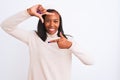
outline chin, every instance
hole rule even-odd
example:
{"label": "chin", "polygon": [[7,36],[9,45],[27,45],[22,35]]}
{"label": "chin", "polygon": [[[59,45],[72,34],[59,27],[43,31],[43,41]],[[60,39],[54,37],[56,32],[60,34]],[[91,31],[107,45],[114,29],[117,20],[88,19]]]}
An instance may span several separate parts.
{"label": "chin", "polygon": [[56,34],[54,33],[48,33],[51,35]]}
{"label": "chin", "polygon": [[53,32],[47,32],[51,35],[52,35],[56,33],[57,31]]}

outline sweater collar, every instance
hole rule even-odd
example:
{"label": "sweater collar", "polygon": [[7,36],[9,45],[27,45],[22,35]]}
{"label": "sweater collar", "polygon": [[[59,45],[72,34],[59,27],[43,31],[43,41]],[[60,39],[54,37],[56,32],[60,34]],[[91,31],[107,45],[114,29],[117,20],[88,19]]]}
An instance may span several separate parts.
{"label": "sweater collar", "polygon": [[47,32],[47,37],[53,38],[58,36],[57,35],[58,31],[56,31],[56,33],[52,35],[48,33]]}

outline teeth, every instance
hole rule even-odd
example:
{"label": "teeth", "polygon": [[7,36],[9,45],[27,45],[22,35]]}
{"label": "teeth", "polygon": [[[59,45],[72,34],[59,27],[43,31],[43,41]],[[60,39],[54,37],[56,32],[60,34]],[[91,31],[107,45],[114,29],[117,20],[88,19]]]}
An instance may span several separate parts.
{"label": "teeth", "polygon": [[48,29],[51,31],[55,31],[55,29]]}

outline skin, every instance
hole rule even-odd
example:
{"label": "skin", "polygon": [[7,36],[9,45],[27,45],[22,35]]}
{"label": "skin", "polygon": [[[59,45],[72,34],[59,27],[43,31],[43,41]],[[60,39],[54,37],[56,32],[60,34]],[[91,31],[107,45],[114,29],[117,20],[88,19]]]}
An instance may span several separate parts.
{"label": "skin", "polygon": [[59,27],[60,21],[60,19],[58,14],[54,12],[54,14],[52,15],[47,15],[45,18],[44,24],[45,22],[45,27],[47,31],[50,35],[52,35],[56,33],[56,30],[57,32]]}
{"label": "skin", "polygon": [[[41,5],[37,4],[38,5],[35,5],[27,9],[27,12],[32,16],[39,17],[37,18],[41,19],[42,22],[45,23],[45,27],[48,33],[52,35],[55,33],[56,33],[57,29],[58,30],[60,22],[60,18],[58,14],[54,12],[52,13],[47,12],[45,8]],[[58,39],[54,39],[56,40],[49,41],[49,43],[53,43],[56,42],[57,43],[59,48],[63,49],[67,49],[71,47],[72,46],[72,42],[68,41],[62,34],[61,32],[60,34],[60,38]],[[45,17],[45,21],[43,20],[42,15],[46,15],[44,14],[48,15]],[[40,13],[37,12],[40,11]]]}

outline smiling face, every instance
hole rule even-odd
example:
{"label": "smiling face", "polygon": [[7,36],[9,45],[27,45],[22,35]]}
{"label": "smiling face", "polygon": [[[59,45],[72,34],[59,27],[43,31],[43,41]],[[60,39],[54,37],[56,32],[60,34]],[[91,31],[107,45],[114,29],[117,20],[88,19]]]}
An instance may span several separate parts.
{"label": "smiling face", "polygon": [[44,16],[46,17],[45,18],[44,22],[47,33],[49,33],[50,35],[54,35],[52,34],[56,33],[56,30],[57,32],[60,24],[60,16],[55,12],[51,12],[55,14],[51,15]]}

